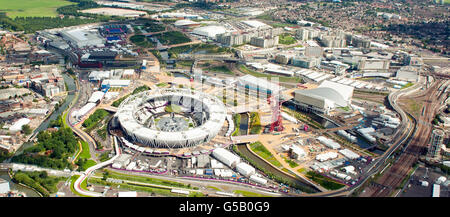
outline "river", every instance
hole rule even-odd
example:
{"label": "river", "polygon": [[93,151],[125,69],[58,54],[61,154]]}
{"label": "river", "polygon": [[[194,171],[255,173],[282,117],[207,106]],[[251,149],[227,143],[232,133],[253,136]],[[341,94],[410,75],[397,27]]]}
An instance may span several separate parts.
{"label": "river", "polygon": [[240,128],[240,134],[241,136],[246,135],[247,135],[248,127],[249,127],[248,125],[249,117],[247,113],[243,113],[239,115],[241,116]]}
{"label": "river", "polygon": [[256,156],[251,152],[250,152],[245,144],[238,144],[237,147],[238,151],[249,158],[250,159],[255,163],[264,168],[274,175],[282,178],[296,184],[300,186],[303,186],[309,189],[313,192],[318,192],[320,191],[313,186],[305,181],[304,181],[299,178],[295,178],[284,173],[275,168],[270,164],[262,160],[257,156]]}
{"label": "river", "polygon": [[[34,134],[37,134],[42,131],[48,128],[50,121],[54,120],[65,111],[73,100],[75,96],[76,86],[74,79],[69,75],[65,72],[62,76],[67,85],[69,94],[67,95],[66,99],[62,105],[55,111],[43,122],[34,130]],[[24,149],[33,146],[34,142],[26,142],[16,151],[15,155],[18,155],[22,153]]]}
{"label": "river", "polygon": [[32,189],[30,188],[19,185],[13,182],[12,181],[9,176],[7,171],[1,170],[0,171],[0,178],[1,178],[9,182],[10,188],[12,190],[17,190],[17,191],[25,193],[27,197],[40,197],[40,195]]}

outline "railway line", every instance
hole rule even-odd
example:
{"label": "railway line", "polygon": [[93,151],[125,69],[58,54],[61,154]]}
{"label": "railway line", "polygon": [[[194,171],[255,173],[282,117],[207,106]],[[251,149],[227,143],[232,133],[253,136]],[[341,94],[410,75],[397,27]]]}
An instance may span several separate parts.
{"label": "railway line", "polygon": [[407,177],[410,170],[419,157],[426,149],[428,142],[428,140],[432,130],[431,124],[426,124],[431,122],[434,117],[436,111],[443,100],[441,99],[446,97],[446,93],[441,93],[443,81],[438,79],[430,88],[423,92],[409,96],[417,100],[423,100],[423,110],[419,117],[414,117],[417,121],[417,128],[411,139],[399,157],[387,171],[380,177],[376,183],[369,186],[364,196],[379,197],[386,197],[391,195],[400,185],[403,180]]}

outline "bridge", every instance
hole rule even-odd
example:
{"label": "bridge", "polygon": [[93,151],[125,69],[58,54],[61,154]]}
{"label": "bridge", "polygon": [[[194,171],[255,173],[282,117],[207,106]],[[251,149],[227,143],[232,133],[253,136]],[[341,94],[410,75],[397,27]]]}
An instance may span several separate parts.
{"label": "bridge", "polygon": [[98,107],[100,108],[113,113],[116,113],[118,109],[119,108],[108,105],[102,105]]}
{"label": "bridge", "polygon": [[252,143],[258,141],[258,139],[259,135],[244,135],[242,136],[232,136],[231,139],[235,144],[238,143]]}
{"label": "bridge", "polygon": [[215,60],[234,61],[236,62],[240,60],[234,56],[234,54],[179,54],[177,60]]}
{"label": "bridge", "polygon": [[347,125],[333,128],[323,129],[318,130],[319,133],[334,132],[341,130],[346,130],[351,129],[357,126],[359,124],[350,124],[352,125]]}

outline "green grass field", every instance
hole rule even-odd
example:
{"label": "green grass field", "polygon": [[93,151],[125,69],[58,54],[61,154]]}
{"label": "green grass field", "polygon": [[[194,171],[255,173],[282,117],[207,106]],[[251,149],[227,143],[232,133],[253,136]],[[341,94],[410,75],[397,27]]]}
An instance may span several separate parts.
{"label": "green grass field", "polygon": [[281,163],[273,156],[271,152],[264,147],[260,142],[256,142],[251,144],[250,145],[251,150],[255,152],[255,153],[268,161],[273,165],[277,167],[281,167]]}
{"label": "green grass field", "polygon": [[13,18],[16,17],[56,17],[57,15],[56,9],[63,6],[74,4],[68,1],[62,0],[13,0],[15,1],[7,0],[0,0],[0,12],[6,12],[8,16]]}
{"label": "green grass field", "polygon": [[233,192],[233,193],[238,194],[240,194],[245,197],[270,197],[262,194],[261,194],[253,192],[246,191],[240,190],[236,190],[234,191]]}

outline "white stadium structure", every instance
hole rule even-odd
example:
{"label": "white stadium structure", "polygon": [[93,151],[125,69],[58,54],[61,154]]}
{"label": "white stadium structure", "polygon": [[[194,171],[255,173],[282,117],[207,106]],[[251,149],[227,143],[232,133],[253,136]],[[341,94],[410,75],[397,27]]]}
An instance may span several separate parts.
{"label": "white stadium structure", "polygon": [[209,141],[217,135],[221,129],[224,123],[227,114],[224,104],[217,98],[204,93],[188,89],[164,88],[166,89],[151,90],[139,93],[131,96],[124,100],[119,107],[116,116],[120,127],[130,140],[142,145],[154,148],[183,148],[192,147]]}

